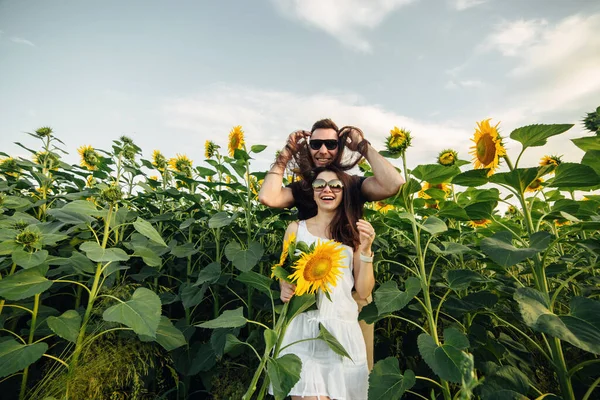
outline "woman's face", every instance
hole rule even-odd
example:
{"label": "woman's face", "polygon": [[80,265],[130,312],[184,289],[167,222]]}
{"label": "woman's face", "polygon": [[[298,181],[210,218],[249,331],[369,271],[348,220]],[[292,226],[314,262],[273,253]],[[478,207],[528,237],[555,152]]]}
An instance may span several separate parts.
{"label": "woman's face", "polygon": [[330,171],[322,171],[317,177],[313,183],[313,189],[314,199],[319,210],[324,210],[324,211],[337,209],[343,199],[343,185],[334,172]]}

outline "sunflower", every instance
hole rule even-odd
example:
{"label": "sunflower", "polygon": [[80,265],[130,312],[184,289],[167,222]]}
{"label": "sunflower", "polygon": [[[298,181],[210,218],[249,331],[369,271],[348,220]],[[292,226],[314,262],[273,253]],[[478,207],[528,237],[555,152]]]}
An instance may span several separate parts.
{"label": "sunflower", "polygon": [[390,132],[390,137],[389,135],[386,141],[386,146],[389,152],[393,154],[401,154],[410,146],[411,142],[411,138],[410,131],[403,129],[399,128],[395,126]]}
{"label": "sunflower", "polygon": [[563,226],[570,225],[571,222],[569,220],[565,219],[555,219],[554,221],[554,225],[557,227]]}
{"label": "sunflower", "polygon": [[86,186],[91,187],[89,188],[93,187],[96,181],[93,175],[89,175],[86,179]]}
{"label": "sunflower", "polygon": [[159,178],[157,177],[159,176],[153,175],[148,177],[150,179],[148,180],[157,181],[158,181]]}
{"label": "sunflower", "polygon": [[302,254],[297,262],[292,266],[295,271],[289,277],[296,285],[295,295],[302,295],[306,293],[315,293],[319,288],[325,292],[329,292],[329,285],[336,287],[338,277],[342,274],[340,268],[347,268],[340,263],[345,257],[343,254],[343,246],[339,243],[332,240],[328,241],[324,241],[318,240],[317,244],[312,252]]}
{"label": "sunflower", "polygon": [[158,169],[158,170],[163,172],[167,165],[167,160],[165,156],[158,150],[154,150],[152,156],[152,165]]}
{"label": "sunflower", "polygon": [[527,187],[525,191],[528,192],[536,192],[542,189],[543,187],[542,188],[543,179],[541,178],[537,178],[531,182]]}
{"label": "sunflower", "polygon": [[475,131],[474,138],[470,139],[476,144],[470,148],[472,149],[471,153],[474,157],[474,164],[475,168],[489,168],[488,177],[492,175],[499,166],[499,158],[507,155],[500,136],[497,129],[499,123],[492,127],[489,122],[490,118],[477,123],[478,127]]}
{"label": "sunflower", "polygon": [[514,216],[518,214],[518,209],[513,205],[509,205],[508,209],[507,207],[506,215],[509,216]]}
{"label": "sunflower", "polygon": [[458,156],[457,152],[451,149],[447,149],[440,152],[437,159],[438,164],[445,166],[453,166],[457,160]]}
{"label": "sunflower", "polygon": [[177,154],[175,158],[171,158],[168,163],[171,168],[175,171],[182,173],[191,178],[192,163],[192,159],[191,161],[186,155],[182,154]]}
{"label": "sunflower", "polygon": [[451,193],[451,189],[449,185],[445,183],[437,184],[431,184],[427,182],[425,182],[421,189],[418,193],[418,197],[425,199],[431,199],[431,195],[430,197],[426,192],[427,190],[432,189],[436,189],[444,191],[446,196],[449,196]]}
{"label": "sunflower", "polygon": [[561,156],[552,156],[546,155],[541,158],[539,165],[542,166],[552,166],[556,167],[562,163]]}
{"label": "sunflower", "polygon": [[53,153],[45,151],[41,151],[36,153],[33,157],[33,161],[37,164],[41,165],[41,166],[50,170],[56,170],[59,165],[59,157]]}
{"label": "sunflower", "polygon": [[6,158],[4,158],[0,160],[0,170],[3,170],[5,175],[11,176],[17,178],[19,175],[20,168],[17,162],[14,158],[10,157]]}
{"label": "sunflower", "polygon": [[215,154],[218,147],[213,141],[207,140],[205,142],[205,158],[207,159],[211,159]]}
{"label": "sunflower", "polygon": [[229,134],[229,140],[228,147],[230,156],[233,157],[236,149],[242,149],[244,146],[244,132],[242,129],[241,124],[237,126],[233,127]]}
{"label": "sunflower", "polygon": [[281,252],[279,263],[276,264],[272,267],[271,272],[272,270],[271,276],[272,280],[275,276],[275,271],[277,267],[282,267],[284,264],[287,257],[289,253],[289,248],[291,243],[295,243],[296,239],[296,233],[291,233],[289,237],[288,238],[284,240],[282,254]]}
{"label": "sunflower", "polygon": [[492,221],[488,219],[481,219],[479,220],[472,220],[468,223],[472,228],[485,227],[486,227],[492,223]]}
{"label": "sunflower", "polygon": [[100,155],[96,152],[92,146],[88,145],[85,145],[78,148],[77,150],[80,155],[81,159],[80,165],[85,167],[89,170],[96,170],[98,165],[100,162]]}
{"label": "sunflower", "polygon": [[378,201],[374,203],[374,209],[379,212],[385,214],[389,211],[394,209],[394,206],[390,204],[387,204],[381,201]]}

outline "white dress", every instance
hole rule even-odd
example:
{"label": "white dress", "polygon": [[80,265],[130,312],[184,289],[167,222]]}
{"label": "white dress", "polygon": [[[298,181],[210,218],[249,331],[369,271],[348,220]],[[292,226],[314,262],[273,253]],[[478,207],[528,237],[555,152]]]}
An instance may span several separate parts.
{"label": "white dress", "polygon": [[[338,279],[337,285],[330,291],[331,302],[321,291],[317,295],[317,309],[300,314],[291,322],[287,329],[281,347],[298,340],[318,337],[320,322],[343,346],[352,359],[342,357],[331,350],[323,340],[313,340],[295,344],[283,350],[279,355],[295,354],[302,360],[301,378],[290,392],[290,396],[327,396],[333,400],[367,400],[369,369],[368,368],[365,343],[358,322],[358,306],[351,294],[354,285],[353,268],[353,251],[351,247],[344,245],[344,263],[347,267],[340,270],[344,273]],[[308,231],[305,221],[300,221],[297,234],[297,241],[303,241],[309,245],[319,239],[326,240],[313,235]]]}

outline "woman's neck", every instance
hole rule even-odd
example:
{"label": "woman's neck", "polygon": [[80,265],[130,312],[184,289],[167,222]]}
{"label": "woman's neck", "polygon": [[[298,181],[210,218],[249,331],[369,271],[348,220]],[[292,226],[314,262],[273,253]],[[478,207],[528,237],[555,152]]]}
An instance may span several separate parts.
{"label": "woman's neck", "polygon": [[307,221],[316,232],[317,236],[324,236],[330,238],[330,224],[333,219],[335,215],[335,211],[327,211],[319,210],[316,216]]}

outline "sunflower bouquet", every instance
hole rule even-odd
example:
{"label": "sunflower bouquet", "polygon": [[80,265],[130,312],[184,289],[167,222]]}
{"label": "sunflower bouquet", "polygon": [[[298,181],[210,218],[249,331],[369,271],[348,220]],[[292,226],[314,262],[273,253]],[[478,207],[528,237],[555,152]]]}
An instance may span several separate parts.
{"label": "sunflower bouquet", "polygon": [[342,274],[341,268],[346,268],[342,263],[344,257],[342,244],[332,240],[319,240],[309,246],[304,241],[296,241],[296,235],[292,234],[284,243],[283,250],[279,262],[272,267],[271,278],[277,278],[296,285],[295,294],[299,296],[307,293],[312,295],[320,289],[329,299],[329,289],[337,285],[337,280]]}

